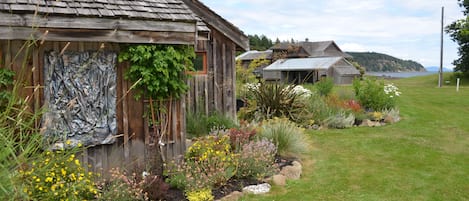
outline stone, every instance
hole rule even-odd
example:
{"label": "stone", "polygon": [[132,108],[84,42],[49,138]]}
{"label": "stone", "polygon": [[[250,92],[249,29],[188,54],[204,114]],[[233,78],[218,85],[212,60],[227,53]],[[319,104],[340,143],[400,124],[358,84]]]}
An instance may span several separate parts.
{"label": "stone", "polygon": [[262,183],[264,184],[254,185],[252,185],[244,187],[243,190],[244,193],[259,194],[264,194],[270,192],[271,187],[270,184],[266,183]]}
{"label": "stone", "polygon": [[293,161],[292,164],[292,166],[294,166],[302,168],[302,167],[301,163],[297,161]]}
{"label": "stone", "polygon": [[363,121],[360,126],[363,127],[377,127],[381,126],[381,123],[379,122],[372,121],[368,119],[367,119],[363,120]]}
{"label": "stone", "polygon": [[284,175],[288,180],[296,180],[300,179],[302,172],[302,168],[298,166],[284,166],[280,172],[280,174]]}
{"label": "stone", "polygon": [[188,150],[188,149],[194,142],[190,139],[186,139],[186,150]]}
{"label": "stone", "polygon": [[285,186],[286,184],[286,178],[287,180],[286,176],[285,176],[281,174],[277,174],[279,175],[274,175],[272,178],[272,182],[274,185],[281,186]]}
{"label": "stone", "polygon": [[400,119],[399,117],[395,118],[390,115],[386,115],[384,119],[384,123],[392,124],[397,123]]}
{"label": "stone", "polygon": [[220,199],[219,201],[237,201],[244,195],[243,193],[238,191],[235,191],[226,196]]}

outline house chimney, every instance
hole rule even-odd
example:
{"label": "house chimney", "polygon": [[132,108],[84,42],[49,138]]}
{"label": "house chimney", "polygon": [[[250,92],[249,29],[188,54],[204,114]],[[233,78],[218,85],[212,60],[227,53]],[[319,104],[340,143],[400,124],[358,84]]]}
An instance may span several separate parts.
{"label": "house chimney", "polygon": [[309,42],[309,39],[307,38],[305,38],[305,42]]}

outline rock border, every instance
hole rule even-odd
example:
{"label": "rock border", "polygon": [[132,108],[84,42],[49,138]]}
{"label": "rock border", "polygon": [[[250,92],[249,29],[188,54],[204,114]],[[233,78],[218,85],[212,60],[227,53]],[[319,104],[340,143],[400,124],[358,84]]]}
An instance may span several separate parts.
{"label": "rock border", "polygon": [[257,185],[248,186],[243,188],[243,192],[235,191],[224,197],[216,201],[237,201],[246,194],[250,193],[253,194],[265,194],[270,192],[271,184],[277,186],[281,186],[281,187],[285,186],[288,180],[297,180],[301,178],[302,170],[302,164],[298,161],[293,161],[291,165],[284,166],[280,171],[279,174],[274,175],[271,177],[264,180],[267,183],[264,183]]}

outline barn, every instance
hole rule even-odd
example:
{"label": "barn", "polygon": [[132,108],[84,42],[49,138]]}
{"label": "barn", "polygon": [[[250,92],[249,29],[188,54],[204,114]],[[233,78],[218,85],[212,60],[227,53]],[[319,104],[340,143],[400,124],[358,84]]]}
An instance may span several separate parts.
{"label": "barn", "polygon": [[[248,50],[247,37],[237,28],[196,0],[145,0],[141,1],[121,0],[99,0],[91,2],[86,0],[63,1],[31,0],[0,2],[0,56],[1,66],[16,72],[16,79],[23,82],[22,96],[32,98],[31,109],[36,110],[45,107],[47,111],[36,125],[42,128],[45,137],[52,136],[56,146],[62,146],[66,140],[75,143],[82,143],[89,147],[82,155],[82,159],[85,164],[90,164],[94,171],[101,172],[122,164],[144,167],[159,167],[161,160],[154,155],[161,155],[163,160],[182,154],[185,150],[185,115],[187,110],[196,107],[201,96],[207,111],[218,110],[230,116],[235,117],[234,75],[234,60],[236,50]],[[147,111],[149,100],[145,97],[138,100],[134,98],[133,83],[124,78],[124,73],[130,68],[127,62],[120,63],[116,60],[123,45],[130,44],[146,44],[189,45],[194,46],[201,61],[203,73],[194,75],[192,80],[188,80],[191,88],[186,98],[167,100],[164,106],[167,112],[163,117],[169,126],[163,130],[159,127],[157,132],[150,126]]]}

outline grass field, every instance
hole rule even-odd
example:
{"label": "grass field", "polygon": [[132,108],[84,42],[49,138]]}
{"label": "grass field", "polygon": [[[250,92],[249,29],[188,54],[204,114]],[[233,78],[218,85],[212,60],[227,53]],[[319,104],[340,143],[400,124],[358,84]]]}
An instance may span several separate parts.
{"label": "grass field", "polygon": [[260,196],[246,196],[242,200],[267,200],[271,201],[292,200],[405,200],[469,200],[469,86],[466,81],[461,82],[466,84],[457,93],[454,85],[437,88],[437,76],[428,76],[396,80],[392,80],[401,90],[403,94],[399,101],[402,120],[398,123],[377,128],[356,128],[341,130],[335,130],[309,131],[312,148],[311,152],[303,157],[304,169],[302,180],[289,182],[285,188],[274,187],[271,194]]}

